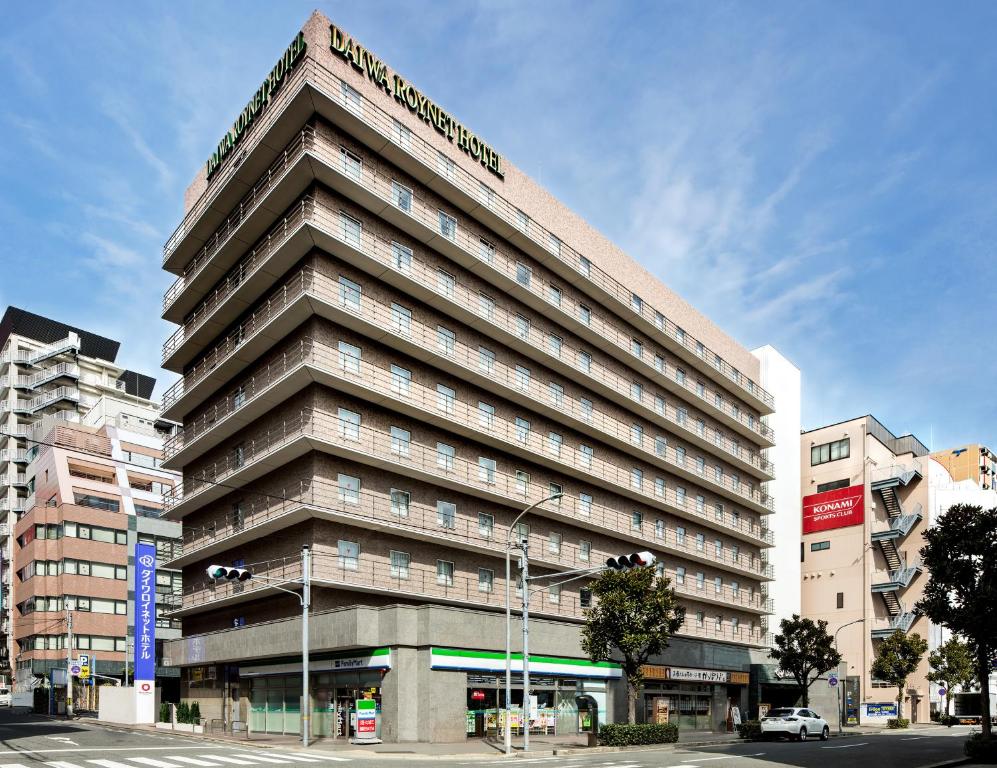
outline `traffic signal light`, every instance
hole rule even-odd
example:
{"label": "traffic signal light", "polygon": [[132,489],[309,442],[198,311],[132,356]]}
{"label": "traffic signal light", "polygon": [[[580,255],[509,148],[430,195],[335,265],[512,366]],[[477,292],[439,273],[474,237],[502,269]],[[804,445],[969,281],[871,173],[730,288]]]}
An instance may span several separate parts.
{"label": "traffic signal light", "polygon": [[651,552],[645,551],[611,557],[606,560],[606,566],[611,569],[618,570],[626,570],[637,567],[641,567],[653,565],[657,559]]}
{"label": "traffic signal light", "polygon": [[212,580],[219,580],[223,579],[231,581],[246,581],[252,578],[252,573],[246,569],[226,566],[222,565],[212,564],[206,570],[208,577]]}

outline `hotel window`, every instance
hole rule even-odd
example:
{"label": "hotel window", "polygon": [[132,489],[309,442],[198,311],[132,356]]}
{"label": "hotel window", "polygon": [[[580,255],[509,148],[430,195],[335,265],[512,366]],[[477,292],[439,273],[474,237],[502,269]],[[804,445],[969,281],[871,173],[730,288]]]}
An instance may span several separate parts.
{"label": "hotel window", "polygon": [[494,485],[495,479],[497,463],[494,459],[483,457],[479,457],[478,463],[479,469],[479,481]]}
{"label": "hotel window", "polygon": [[359,546],[358,542],[343,540],[338,540],[338,555],[339,567],[344,570],[358,570]]}
{"label": "hotel window", "polygon": [[732,404],[731,407],[731,415],[736,419],[740,421],[740,410],[739,406]]}
{"label": "hotel window", "polygon": [[494,320],[495,300],[483,293],[479,293],[479,313],[489,320]]}
{"label": "hotel window", "polygon": [[664,330],[666,322],[664,315],[657,311],[656,310],[654,314],[655,318],[655,323],[656,327],[660,330]]}
{"label": "hotel window", "polygon": [[631,301],[631,307],[634,311],[638,313],[642,313],[643,309],[643,302],[641,298],[636,294],[632,292]]}
{"label": "hotel window", "polygon": [[696,459],[696,470],[699,475],[705,475],[705,458],[699,455]]}
{"label": "hotel window", "polygon": [[723,483],[724,471],[721,465],[718,464],[714,466],[714,481],[718,483]]}
{"label": "hotel window", "polygon": [[562,348],[562,338],[554,334],[548,334],[548,346],[552,355],[559,358],[561,356]]}
{"label": "hotel window", "polygon": [[733,598],[739,598],[739,585],[737,581],[731,581],[729,585]]}
{"label": "hotel window", "polygon": [[485,206],[490,208],[493,204],[494,198],[494,192],[490,187],[479,181],[479,197],[481,201]]}
{"label": "hotel window", "polygon": [[685,337],[686,335],[684,330],[680,327],[676,327],[675,332],[675,337],[680,343],[684,345],[685,341]]}
{"label": "hotel window", "polygon": [[675,378],[678,383],[684,386],[686,382],[686,374],[684,370],[677,368],[675,374]]}
{"label": "hotel window", "polygon": [[495,246],[491,243],[483,238],[479,238],[478,253],[478,258],[485,262],[490,264],[493,263],[495,252]]}
{"label": "hotel window", "polygon": [[359,182],[362,175],[362,162],[361,158],[341,145],[340,150],[343,174]]}
{"label": "hotel window", "polygon": [[231,401],[233,410],[236,410],[242,407],[246,401],[246,394],[244,385],[240,385],[231,395]]}
{"label": "hotel window", "polygon": [[439,268],[437,274],[437,290],[445,296],[449,298],[453,298],[455,290],[455,279],[453,275]]}
{"label": "hotel window", "polygon": [[489,375],[494,373],[495,356],[494,352],[484,347],[479,347],[479,370]]}
{"label": "hotel window", "polygon": [[704,627],[704,611],[696,611],[696,623],[698,627]]}
{"label": "hotel window", "polygon": [[723,561],[723,544],[721,539],[715,539],[715,558],[719,561]]}
{"label": "hotel window", "polygon": [[407,517],[409,513],[410,503],[410,493],[395,489],[391,489],[390,494],[391,514],[398,517]]}
{"label": "hotel window", "polygon": [[736,564],[740,563],[739,562],[739,545],[735,544],[731,544],[731,561]]}
{"label": "hotel window", "polygon": [[347,110],[359,116],[363,116],[363,98],[359,91],[356,90],[345,82],[341,81],[341,97],[343,105]]}
{"label": "hotel window", "polygon": [[549,395],[554,406],[560,409],[563,408],[564,402],[564,390],[562,386],[554,382],[549,382]]}
{"label": "hotel window", "polygon": [[[554,483],[548,483],[548,496],[552,497],[563,492],[563,488],[560,484]],[[556,507],[560,508],[562,504],[563,498],[564,497],[553,500],[552,504]]]}
{"label": "hotel window", "polygon": [[682,585],[685,583],[686,568],[682,566],[677,566],[676,568],[675,575],[676,583]]}
{"label": "hotel window", "polygon": [[590,372],[592,359],[590,354],[580,350],[577,355],[578,365],[579,369],[585,372]]}
{"label": "hotel window", "polygon": [[684,487],[678,486],[676,488],[676,504],[681,507],[684,507],[686,503],[686,491]]}
{"label": "hotel window", "polygon": [[548,598],[550,603],[555,605],[560,603],[561,590],[561,586],[558,584],[551,584],[549,587],[549,591]]}
{"label": "hotel window", "polygon": [[632,487],[638,490],[642,490],[643,474],[642,470],[634,467],[631,471],[631,487]]}
{"label": "hotel window", "polygon": [[406,337],[411,336],[412,313],[410,309],[396,303],[392,303],[391,307],[392,321],[396,333]]}
{"label": "hotel window", "polygon": [[740,480],[738,474],[731,474],[731,488],[735,491],[740,492]]}
{"label": "hotel window", "polygon": [[634,445],[641,446],[643,443],[643,429],[641,425],[637,424],[633,424],[631,427],[631,441]]}
{"label": "hotel window", "polygon": [[747,420],[749,428],[753,430],[755,429],[755,419],[754,415],[749,413],[747,416]]}
{"label": "hotel window", "polygon": [[704,419],[696,419],[696,428],[695,430],[698,436],[705,438],[706,429]]}
{"label": "hotel window", "polygon": [[675,450],[676,463],[680,466],[684,467],[686,463],[686,450],[684,447],[678,446]]}
{"label": "hotel window", "polygon": [[631,530],[638,531],[642,530],[643,516],[641,511],[634,510],[631,514]]}
{"label": "hotel window", "polygon": [[695,501],[695,511],[699,514],[705,514],[705,498],[701,495],[697,495]]}
{"label": "hotel window", "polygon": [[454,467],[455,450],[453,446],[438,441],[437,446],[437,466],[447,471],[452,471]]}
{"label": "hotel window", "polygon": [[810,548],[811,552],[813,552],[829,550],[830,546],[830,541],[822,541],[820,542],[815,542],[811,543]]}
{"label": "hotel window", "polygon": [[548,446],[550,453],[559,458],[561,453],[561,449],[563,442],[562,435],[554,432],[549,432],[548,439]]}
{"label": "hotel window", "polygon": [[562,537],[561,533],[551,532],[548,539],[548,552],[552,554],[559,555],[561,551]]}
{"label": "hotel window", "polygon": [[718,393],[714,393],[714,404],[716,408],[723,410],[724,404],[723,397]]}
{"label": "hotel window", "polygon": [[813,466],[841,459],[849,458],[850,454],[850,438],[844,438],[844,439],[811,447],[811,465]]}
{"label": "hotel window", "polygon": [[361,417],[359,413],[343,408],[338,408],[339,430],[340,438],[351,440],[359,440],[360,432]]}
{"label": "hotel window", "polygon": [[529,421],[520,417],[515,418],[516,435],[519,442],[526,443],[529,437],[531,426]]}
{"label": "hotel window", "polygon": [[398,121],[392,118],[392,135],[396,143],[403,148],[408,149],[411,147],[411,131],[405,126]]}
{"label": "hotel window", "polygon": [[341,306],[360,312],[361,307],[361,301],[362,289],[360,285],[343,276],[339,276],[339,298]]}
{"label": "hotel window", "polygon": [[548,241],[548,249],[557,256],[561,256],[561,241],[557,237],[552,234],[548,234],[547,243]]}
{"label": "hotel window", "polygon": [[[731,514],[732,525],[736,528],[738,528],[740,524],[740,513],[734,509]],[[753,522],[751,527],[753,531],[754,526]]]}
{"label": "hotel window", "polygon": [[494,534],[494,519],[493,515],[483,513],[479,513],[478,520],[478,531],[480,536],[485,539],[491,539]]}
{"label": "hotel window", "polygon": [[661,396],[655,396],[655,411],[663,416],[666,415],[666,406],[665,399]]}
{"label": "hotel window", "polygon": [[643,346],[641,342],[636,339],[631,338],[631,353],[640,360],[643,354]]}
{"label": "hotel window", "polygon": [[396,242],[392,242],[392,253],[395,266],[400,272],[409,273],[411,268],[412,256],[412,250]]}
{"label": "hotel window", "polygon": [[696,392],[699,397],[705,398],[705,384],[701,381],[696,381]]}
{"label": "hotel window", "polygon": [[484,568],[478,568],[478,591],[482,593],[491,593],[493,590],[494,574],[493,570]]}
{"label": "hotel window", "polygon": [[641,383],[635,381],[631,382],[630,391],[630,397],[636,401],[641,402],[643,398],[643,387]]}
{"label": "hotel window", "polygon": [[715,503],[714,507],[715,509],[715,520],[722,522],[724,519],[724,505],[721,503]]}
{"label": "hotel window", "polygon": [[586,398],[580,398],[579,402],[582,419],[587,422],[591,422],[593,414],[593,406],[592,401]]}
{"label": "hotel window", "polygon": [[528,231],[530,220],[527,214],[517,208],[516,215],[516,223],[519,229],[524,232]]}
{"label": "hotel window", "polygon": [[696,575],[696,588],[702,590],[705,585],[705,577],[704,573],[700,571]]}
{"label": "hotel window", "polygon": [[578,305],[579,317],[584,324],[589,325],[591,324],[591,310],[588,306],[581,304]]}
{"label": "hotel window", "polygon": [[394,578],[403,579],[408,579],[411,557],[409,553],[394,550],[390,550],[390,576]]}
{"label": "hotel window", "polygon": [[520,262],[516,262],[516,282],[527,287],[531,284],[532,273],[530,267]]}
{"label": "hotel window", "polygon": [[437,158],[437,167],[439,174],[445,178],[452,180],[456,174],[454,161],[442,153],[438,151]]}
{"label": "hotel window", "polygon": [[339,500],[345,503],[352,504],[358,504],[361,484],[360,478],[343,474],[339,474],[337,480]]}
{"label": "hotel window", "polygon": [[722,623],[723,619],[722,615],[715,615],[715,629],[718,633],[722,631]]}
{"label": "hotel window", "polygon": [[676,526],[676,543],[680,546],[684,546],[685,542],[686,531],[685,527],[681,526]]}
{"label": "hotel window", "polygon": [[521,470],[516,470],[515,475],[515,486],[517,493],[525,497],[527,495],[530,481],[530,475],[528,472]]}
{"label": "hotel window", "polygon": [[[242,467],[245,462],[245,447],[244,443],[238,443],[233,449],[233,463],[236,468]],[[97,503],[101,506],[109,505],[113,502],[116,506],[116,502],[102,501]],[[85,497],[89,500],[91,498],[101,498],[99,497]],[[83,504],[89,506],[92,504]]]}
{"label": "hotel window", "polygon": [[391,382],[392,392],[396,395],[402,397],[409,397],[411,388],[411,371],[396,365],[391,365],[390,369],[391,375]]}
{"label": "hotel window", "polygon": [[438,384],[436,388],[438,393],[437,402],[438,409],[448,415],[453,415],[455,408],[455,390],[443,384]]}
{"label": "hotel window", "polygon": [[579,542],[579,560],[583,562],[589,562],[591,557],[591,542],[583,540]]}
{"label": "hotel window", "polygon": [[454,563],[450,561],[437,560],[437,584],[447,587],[452,587],[454,584]]}
{"label": "hotel window", "polygon": [[478,404],[479,421],[479,425],[487,429],[492,429],[494,425],[495,409],[493,406],[480,400]]}
{"label": "hotel window", "polygon": [[413,198],[411,189],[393,180],[392,183],[392,199],[395,205],[400,209],[407,212],[411,211]]}
{"label": "hotel window", "polygon": [[655,495],[659,497],[664,497],[665,493],[665,487],[666,487],[664,478],[658,477],[655,480]]}
{"label": "hotel window", "polygon": [[355,248],[360,249],[362,237],[362,222],[341,211],[339,214],[342,236],[344,241]]}
{"label": "hotel window", "polygon": [[718,576],[714,578],[715,590],[715,594],[722,594],[722,578]]}
{"label": "hotel window", "polygon": [[456,504],[449,502],[437,500],[437,523],[440,527],[448,529],[455,529],[456,525]]}
{"label": "hotel window", "polygon": [[455,352],[456,335],[453,331],[443,326],[437,326],[437,345],[439,350],[446,356],[453,356]]}
{"label": "hotel window", "polygon": [[559,307],[561,306],[562,298],[562,292],[558,287],[551,285],[548,289],[548,301],[553,304]]}
{"label": "hotel window", "polygon": [[665,532],[665,525],[664,521],[660,519],[656,519],[655,524],[655,537],[660,539],[664,538]]}
{"label": "hotel window", "polygon": [[659,372],[663,374],[666,372],[666,367],[665,358],[660,355],[655,355],[655,369]]}
{"label": "hotel window", "polygon": [[590,494],[584,493],[579,493],[579,513],[584,516],[588,516],[591,514],[593,502],[593,498]]}
{"label": "hotel window", "polygon": [[696,547],[697,551],[705,551],[705,535],[701,533],[696,534]]}
{"label": "hotel window", "polygon": [[527,540],[530,534],[530,526],[526,523],[521,522],[516,524],[514,531],[516,541],[521,542]]}
{"label": "hotel window", "polygon": [[579,271],[587,277],[591,275],[591,263],[589,259],[585,257],[580,255],[579,258]]}
{"label": "hotel window", "polygon": [[591,468],[591,466],[593,455],[593,451],[592,447],[585,445],[579,445],[579,462],[582,467]]}
{"label": "hotel window", "polygon": [[395,455],[406,458],[410,457],[411,443],[411,435],[410,431],[396,426],[391,426],[390,430],[391,450]]}
{"label": "hotel window", "polygon": [[517,365],[516,368],[516,385],[519,390],[524,391],[528,391],[531,377],[530,369],[523,366]]}
{"label": "hotel window", "polygon": [[676,409],[676,423],[683,427],[686,423],[688,412],[685,407],[680,407]]}
{"label": "hotel window", "polygon": [[732,617],[730,621],[732,633],[736,634],[740,634],[739,619],[736,617]]}
{"label": "hotel window", "polygon": [[516,331],[518,337],[525,340],[529,338],[531,327],[531,320],[520,315],[516,315]]}

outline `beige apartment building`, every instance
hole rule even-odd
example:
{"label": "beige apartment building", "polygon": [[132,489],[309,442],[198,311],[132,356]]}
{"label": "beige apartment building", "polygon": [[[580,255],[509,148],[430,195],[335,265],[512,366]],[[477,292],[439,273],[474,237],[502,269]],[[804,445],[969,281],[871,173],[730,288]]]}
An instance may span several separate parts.
{"label": "beige apartment building", "polygon": [[973,482],[983,490],[993,490],[997,481],[997,456],[986,446],[979,444],[969,444],[946,450],[936,451],[930,454],[931,458],[944,467],[954,482],[969,480]]}
{"label": "beige apartment building", "polygon": [[[835,635],[848,672],[843,682],[844,723],[881,724],[895,715],[896,689],[870,675],[869,669],[877,652],[878,642],[898,630],[930,638],[932,628],[927,618],[912,613],[928,579],[918,560],[929,515],[929,471],[933,471],[926,447],[913,435],[896,436],[872,416],[866,416],[804,432],[801,436],[803,531],[800,554],[802,566],[802,616],[828,621],[828,631]],[[902,716],[921,722],[929,720],[928,655],[908,684]]]}
{"label": "beige apartment building", "polygon": [[[248,721],[252,730],[296,734],[300,726],[300,603],[274,587],[300,589],[302,546],[312,549],[311,702],[314,734],[346,738],[355,699],[375,699],[385,741],[446,741],[496,732],[496,708],[503,706],[505,555],[510,536],[527,541],[532,576],[601,565],[610,555],[650,549],[684,601],[688,619],[668,651],[650,667],[641,718],[662,712],[685,729],[724,729],[731,703],[747,711],[749,670],[766,657],[771,499],[772,398],[760,380],[760,361],[501,156],[496,150],[317,11],[291,43],[248,103],[187,192],[184,219],[164,248],[163,266],[177,278],[164,297],[163,317],[180,326],[163,347],[163,366],[181,377],[164,395],[163,415],[184,425],[165,445],[166,467],[183,471],[183,483],[165,497],[168,518],[183,521],[183,547],[171,564],[184,573],[183,638],[165,651],[182,668],[183,697],[199,702],[203,716]],[[605,722],[626,713],[618,665],[586,660],[578,631],[591,598],[584,579],[530,590],[532,731],[572,733],[580,728],[576,696],[593,696]],[[211,583],[204,569],[215,562],[277,580]],[[521,708],[521,651],[517,621],[514,704]],[[558,493],[564,497],[541,505],[510,532],[511,521],[527,506]]]}

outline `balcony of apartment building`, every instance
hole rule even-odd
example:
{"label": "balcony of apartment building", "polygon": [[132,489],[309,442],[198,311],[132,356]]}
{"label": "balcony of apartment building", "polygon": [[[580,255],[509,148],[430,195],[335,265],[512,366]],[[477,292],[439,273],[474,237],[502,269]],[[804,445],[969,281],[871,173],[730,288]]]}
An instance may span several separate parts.
{"label": "balcony of apartment building", "polygon": [[[366,102],[351,86],[311,60],[306,60],[292,75],[244,143],[242,151],[219,172],[164,246],[164,268],[180,273],[182,265],[198,262],[197,250],[212,246],[212,231],[225,231],[244,219],[246,209],[254,206],[259,198],[280,185],[297,165],[291,157],[309,150],[299,128],[304,118],[314,110],[378,152],[388,161],[453,202],[456,208],[475,217],[498,235],[547,266],[568,282],[579,285],[599,302],[653,338],[660,339],[692,368],[736,391],[763,414],[773,411],[771,395],[612,277],[525,214],[377,106]],[[272,146],[286,146],[285,151],[273,151]],[[239,200],[248,188],[248,200]],[[232,211],[225,220],[224,210]]]}
{"label": "balcony of apartment building", "polygon": [[[363,232],[363,223],[335,211],[325,195],[307,196],[296,202],[270,231],[185,315],[170,318],[184,325],[164,344],[163,365],[175,369],[190,363],[194,355],[221,332],[271,285],[274,275],[282,274],[316,243],[407,293],[448,306],[452,315],[470,324],[480,324],[479,294],[450,277],[447,285],[440,285],[439,272],[411,252],[400,254],[398,243]],[[385,197],[373,208],[394,224],[389,213],[396,210],[401,222],[420,220],[418,239],[481,275],[495,274],[498,287],[606,353],[654,384],[689,401],[729,429],[754,442],[772,446],[775,436],[761,419],[715,392],[711,397],[700,379],[688,373],[682,365],[667,361],[605,319],[602,313],[570,300],[510,254],[467,233],[454,220],[446,221],[438,211],[431,213],[427,204],[421,218],[413,214],[416,204],[411,197],[401,210],[391,180],[381,179]],[[575,356],[570,349],[559,350],[558,360],[549,361],[547,339],[537,339],[540,331],[520,332],[521,317],[495,308],[494,324],[479,329],[547,365],[566,366],[565,360]],[[772,466],[753,449],[750,470],[770,480]],[[619,380],[617,390],[628,391],[633,383],[595,363],[595,370]],[[336,177],[353,181],[352,173],[335,162]],[[333,238],[333,242],[319,243],[312,230]]]}

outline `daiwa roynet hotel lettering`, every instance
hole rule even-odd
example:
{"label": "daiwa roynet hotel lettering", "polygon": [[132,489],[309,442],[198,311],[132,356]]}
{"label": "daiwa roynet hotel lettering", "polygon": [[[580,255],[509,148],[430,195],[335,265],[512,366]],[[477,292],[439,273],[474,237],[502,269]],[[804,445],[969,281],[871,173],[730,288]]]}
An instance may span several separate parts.
{"label": "daiwa roynet hotel lettering", "polygon": [[[165,446],[164,466],[183,471],[183,483],[165,495],[166,517],[184,522],[184,543],[165,565],[184,570],[183,639],[167,642],[165,654],[182,669],[182,696],[199,702],[203,718],[247,722],[251,731],[290,735],[301,730],[302,673],[299,600],[273,587],[300,590],[303,546],[310,554],[312,641],[307,705],[315,738],[350,739],[363,712],[363,737],[399,742],[495,737],[508,721],[517,734],[574,734],[627,717],[625,686],[617,660],[585,658],[579,639],[586,612],[595,602],[588,576],[561,584],[558,574],[598,567],[619,554],[651,549],[688,612],[684,626],[650,667],[681,671],[649,677],[640,693],[639,720],[674,719],[684,730],[725,731],[732,711],[749,712],[754,671],[766,662],[770,631],[774,498],[775,399],[759,359],[531,180],[464,123],[350,34],[316,11],[263,82],[247,76],[252,99],[185,193],[185,216],[164,247],[163,267],[176,278],[164,297],[163,317],[178,327],[163,346],[163,365],[178,377],[163,397],[163,417],[183,424]],[[530,714],[525,716],[519,615],[524,593],[513,583],[513,693],[505,693],[505,553],[509,538],[528,544],[530,574],[546,578],[527,590],[530,616]],[[218,564],[253,574],[244,582],[208,578],[207,568]],[[798,515],[798,479],[792,479],[792,515]]]}

